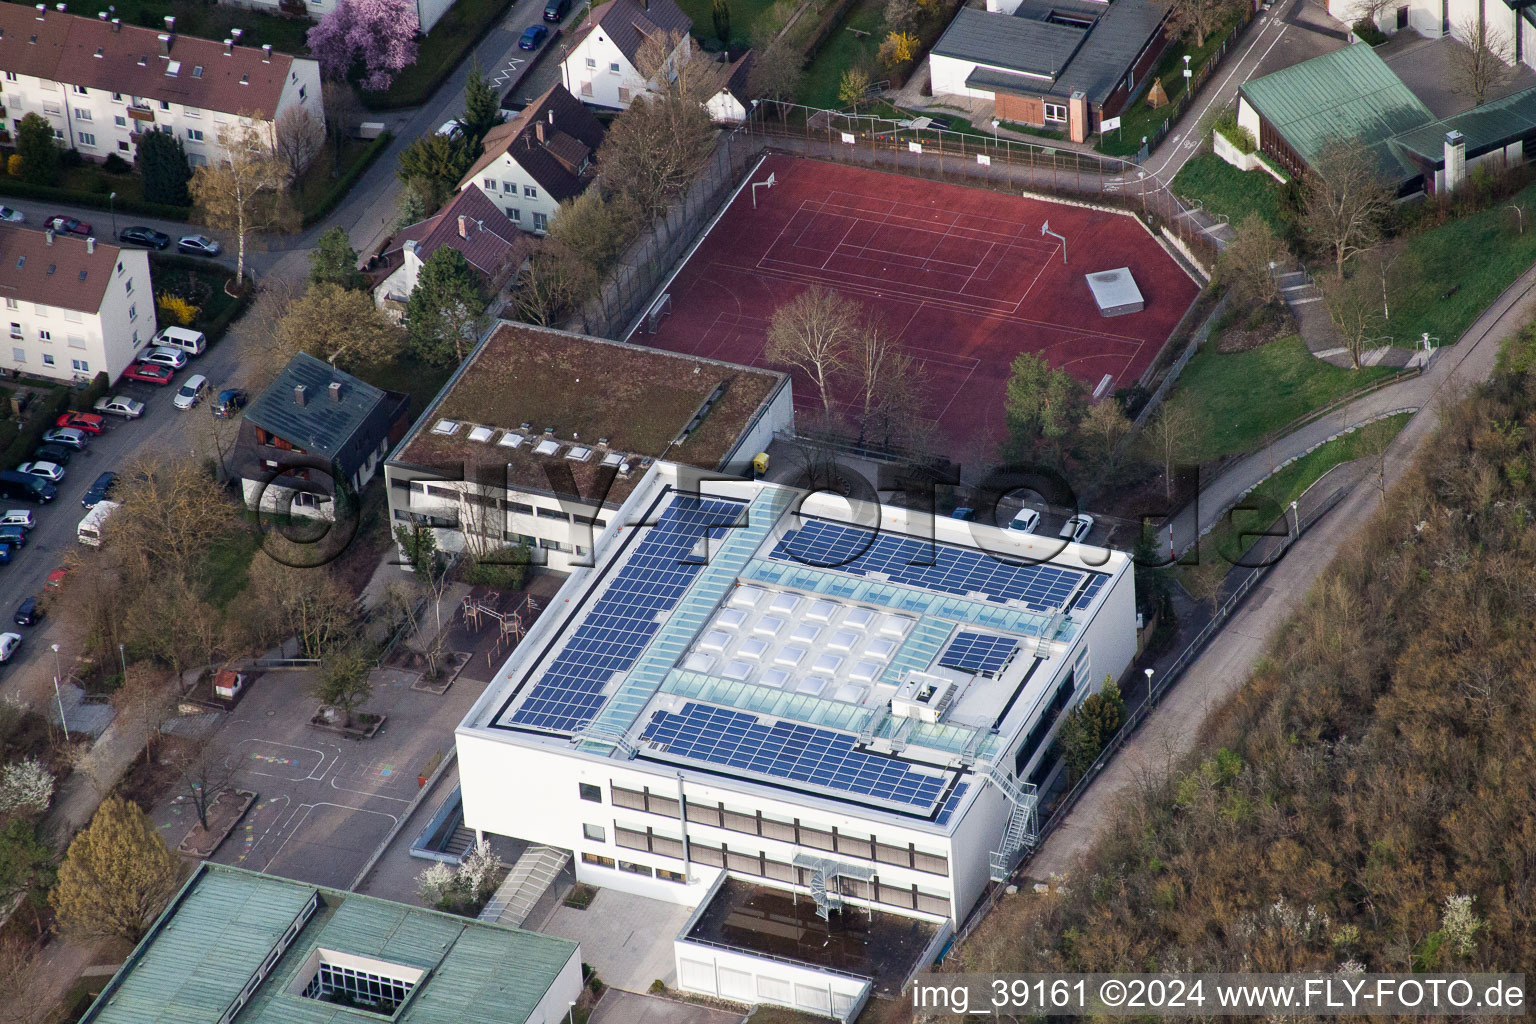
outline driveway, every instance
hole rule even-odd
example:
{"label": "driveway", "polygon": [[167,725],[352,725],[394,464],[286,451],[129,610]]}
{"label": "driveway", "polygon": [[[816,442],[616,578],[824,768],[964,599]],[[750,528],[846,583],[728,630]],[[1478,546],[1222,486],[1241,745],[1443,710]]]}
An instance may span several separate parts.
{"label": "driveway", "polygon": [[589,1024],[738,1024],[745,1019],[738,1013],[609,988],[589,1019]]}

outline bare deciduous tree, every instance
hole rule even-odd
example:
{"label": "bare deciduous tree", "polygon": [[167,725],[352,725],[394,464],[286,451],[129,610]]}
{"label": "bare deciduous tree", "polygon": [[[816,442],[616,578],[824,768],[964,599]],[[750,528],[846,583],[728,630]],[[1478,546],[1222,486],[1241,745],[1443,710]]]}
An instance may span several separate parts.
{"label": "bare deciduous tree", "polygon": [[293,106],[278,116],[273,129],[273,150],[277,156],[287,167],[290,181],[297,179],[321,151],[325,143],[325,130],[319,119],[305,106]]}
{"label": "bare deciduous tree", "polygon": [[922,368],[913,358],[902,351],[882,321],[871,316],[853,339],[848,352],[848,372],[860,402],[859,442],[874,439],[885,445],[899,444],[910,448],[923,434],[923,428],[929,424],[922,414],[923,393],[926,381]]}
{"label": "bare deciduous tree", "polygon": [[1267,222],[1257,214],[1251,214],[1235,226],[1234,234],[1220,254],[1218,261],[1218,276],[1227,287],[1234,301],[1243,306],[1266,306],[1278,303],[1281,296],[1277,275],[1278,267],[1286,256],[1284,248]]}
{"label": "bare deciduous tree", "polygon": [[1143,433],[1151,453],[1163,466],[1165,481],[1165,497],[1172,501],[1175,470],[1197,450],[1201,417],[1187,403],[1180,401],[1167,401]]}
{"label": "bare deciduous tree", "polygon": [[804,74],[804,52],[785,39],[775,39],[758,51],[749,73],[749,90],[753,96],[775,104],[782,118],[786,110],[785,105],[795,97]]}
{"label": "bare deciduous tree", "polygon": [[1383,224],[1392,209],[1393,193],[1382,180],[1374,156],[1358,139],[1334,141],[1325,146],[1314,160],[1305,182],[1305,227],[1319,246],[1325,248],[1334,261],[1336,276],[1342,276],[1345,264],[1355,255],[1372,247],[1380,240]]}
{"label": "bare deciduous tree", "polygon": [[1330,320],[1339,333],[1340,339],[1349,354],[1353,368],[1360,368],[1365,351],[1372,341],[1380,340],[1384,324],[1380,308],[1377,304],[1376,283],[1373,276],[1363,268],[1348,276],[1324,278],[1321,285]]}
{"label": "bare deciduous tree", "polygon": [[1241,8],[1242,0],[1164,0],[1169,13],[1164,29],[1170,38],[1177,39],[1185,35],[1192,35],[1195,48],[1203,47],[1208,36],[1234,17]]}
{"label": "bare deciduous tree", "polygon": [[850,349],[859,336],[860,308],[856,302],[820,285],[813,285],[774,311],[770,322],[765,355],[769,361],[793,367],[808,375],[817,388],[826,416],[830,418],[833,405],[833,382],[848,364]]}
{"label": "bare deciduous tree", "polygon": [[203,830],[209,830],[208,811],[218,795],[232,784],[235,772],[234,764],[226,753],[215,748],[211,742],[204,742],[194,749],[185,752],[176,757],[174,763],[180,785],[181,794],[191,805]]}
{"label": "bare deciduous tree", "polygon": [[1501,31],[1490,29],[1480,10],[1478,15],[1465,17],[1456,27],[1455,35],[1462,45],[1452,47],[1450,52],[1452,68],[1460,91],[1471,96],[1475,105],[1481,105],[1491,91],[1510,75],[1513,52],[1509,36]]}
{"label": "bare deciduous tree", "polygon": [[322,107],[325,120],[325,132],[333,151],[333,159],[338,162],[344,146],[357,130],[364,115],[363,108],[354,88],[345,81],[323,80],[322,85]]}
{"label": "bare deciduous tree", "polygon": [[204,223],[228,231],[236,237],[238,249],[236,287],[243,287],[248,239],[253,234],[291,221],[292,211],[286,200],[287,169],[255,126],[241,126],[233,122],[219,131],[220,146],[225,155],[220,161],[196,168],[190,189]]}

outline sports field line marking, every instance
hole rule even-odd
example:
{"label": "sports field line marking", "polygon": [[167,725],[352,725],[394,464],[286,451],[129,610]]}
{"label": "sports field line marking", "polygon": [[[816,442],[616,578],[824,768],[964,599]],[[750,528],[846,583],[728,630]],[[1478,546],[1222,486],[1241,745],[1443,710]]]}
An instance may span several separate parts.
{"label": "sports field line marking", "polygon": [[[924,218],[902,216],[898,211],[880,216],[880,223],[886,223],[893,219],[912,222],[908,230],[964,237],[956,232],[972,232],[978,235],[990,235],[998,239],[1027,242],[1028,238],[1010,232],[958,224],[958,215],[947,224],[941,225]],[[822,200],[806,199],[801,201],[800,211],[811,213],[825,213],[862,220],[876,220],[871,211],[842,206]],[[1022,230],[1028,229],[1028,223],[1019,223],[1018,227]]]}

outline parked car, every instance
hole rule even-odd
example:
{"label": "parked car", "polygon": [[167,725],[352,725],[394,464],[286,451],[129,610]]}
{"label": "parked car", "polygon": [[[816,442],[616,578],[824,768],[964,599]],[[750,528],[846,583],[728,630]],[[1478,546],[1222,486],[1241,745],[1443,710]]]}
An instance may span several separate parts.
{"label": "parked car", "polygon": [[115,486],[118,476],[114,471],[102,472],[82,497],[81,501],[82,507],[89,509],[107,498]]}
{"label": "parked car", "polygon": [[548,29],[542,25],[530,25],[523,31],[518,44],[520,49],[527,50],[535,50],[543,43],[548,34]]}
{"label": "parked car", "polygon": [[1040,513],[1036,510],[1026,506],[1019,511],[1010,521],[1008,525],[1010,529],[1033,533],[1040,523]]}
{"label": "parked car", "polygon": [[66,233],[87,236],[92,234],[91,225],[72,217],[61,215],[56,215],[47,219],[44,226],[59,233]]}
{"label": "parked car", "polygon": [[0,633],[0,664],[9,661],[19,646],[22,640],[21,635],[13,632]]}
{"label": "parked car", "polygon": [[62,445],[50,444],[43,444],[33,451],[32,457],[34,461],[52,462],[62,466],[67,466],[74,453],[73,450]]}
{"label": "parked car", "polygon": [[1082,542],[1089,534],[1093,528],[1095,521],[1094,517],[1083,513],[1079,513],[1069,518],[1060,530],[1058,537],[1077,543]]}
{"label": "parked car", "polygon": [[12,470],[0,470],[0,497],[21,501],[42,504],[52,502],[58,494],[54,485],[37,476]]}
{"label": "parked car", "polygon": [[20,464],[17,468],[18,472],[40,477],[57,485],[67,474],[64,468],[55,463],[44,461],[29,461]]}
{"label": "parked car", "polygon": [[0,204],[0,221],[12,223],[25,223],[25,215],[20,211],[10,207]]}
{"label": "parked car", "polygon": [[60,415],[55,422],[57,427],[73,427],[93,435],[99,435],[105,431],[105,422],[102,416],[92,413],[69,411]]}
{"label": "parked car", "polygon": [[208,387],[208,380],[203,374],[195,374],[185,380],[174,398],[173,403],[176,409],[191,410],[204,395]]}
{"label": "parked car", "polygon": [[168,326],[160,330],[153,339],[153,345],[178,350],[190,357],[199,355],[206,349],[206,336],[201,332],[177,326]]}
{"label": "parked car", "polygon": [[72,569],[68,566],[61,566],[50,573],[44,582],[45,589],[60,590],[62,589]]}
{"label": "parked car", "polygon": [[965,521],[975,521],[977,517],[974,508],[961,506],[953,510],[950,517],[953,519]]}
{"label": "parked car", "polygon": [[170,244],[171,240],[169,235],[146,226],[129,226],[120,231],[118,236],[119,242],[161,250],[166,249]]}
{"label": "parked car", "polygon": [[19,606],[13,617],[14,624],[21,626],[32,626],[37,624],[45,615],[42,605],[36,596],[26,598]]}
{"label": "parked car", "polygon": [[220,418],[228,418],[232,417],[247,404],[247,393],[241,389],[231,388],[220,391],[212,406],[213,416]]}
{"label": "parked car", "polygon": [[184,368],[187,362],[187,355],[181,350],[167,346],[154,346],[139,357],[139,361],[168,367],[175,371]]}
{"label": "parked car", "polygon": [[9,563],[12,559],[14,549],[10,545],[0,544],[0,564],[4,564]]}
{"label": "parked car", "polygon": [[216,256],[221,252],[221,247],[218,242],[204,235],[198,234],[183,236],[177,242],[178,252],[209,257]]}
{"label": "parked car", "polygon": [[30,510],[18,509],[10,509],[0,513],[0,527],[7,526],[18,526],[28,530],[33,529],[36,524],[35,516]]}
{"label": "parked car", "polygon": [[63,445],[78,450],[83,450],[89,442],[89,436],[79,429],[74,427],[55,427],[44,434],[42,440],[46,443]]}
{"label": "parked car", "polygon": [[547,0],[543,13],[543,20],[547,22],[559,22],[569,10],[569,0]]}
{"label": "parked car", "polygon": [[446,122],[438,128],[435,134],[443,136],[447,136],[462,135],[464,126],[462,121],[458,119],[454,119]]}
{"label": "parked car", "polygon": [[135,381],[159,385],[167,385],[171,382],[174,371],[165,366],[142,362],[134,364],[122,373],[123,378]]}
{"label": "parked car", "polygon": [[20,548],[25,546],[27,538],[27,531],[18,526],[13,527],[0,527],[0,542],[15,548]]}
{"label": "parked car", "polygon": [[143,415],[144,403],[125,396],[112,396],[98,399],[94,405],[97,412],[119,416],[129,419],[137,418]]}

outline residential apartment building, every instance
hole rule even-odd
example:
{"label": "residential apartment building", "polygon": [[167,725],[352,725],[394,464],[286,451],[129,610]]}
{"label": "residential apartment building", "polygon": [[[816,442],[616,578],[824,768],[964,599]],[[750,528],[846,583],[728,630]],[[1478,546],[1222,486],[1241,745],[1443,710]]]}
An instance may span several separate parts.
{"label": "residential apartment building", "polygon": [[579,26],[571,30],[571,40],[562,67],[563,86],[583,102],[610,108],[626,108],[634,97],[653,88],[654,82],[639,70],[646,40],[673,43],[665,61],[670,67],[692,55],[691,20],[673,0],[610,0],[590,10]]}
{"label": "residential apartment building", "polygon": [[155,336],[157,325],[148,253],[82,238],[0,222],[0,310],[6,330],[5,346],[0,349],[0,368],[27,375],[65,381],[106,373],[114,380]]}
{"label": "residential apartment building", "polygon": [[[218,0],[221,4],[251,8],[267,12],[307,17],[317,20],[334,10],[340,0]],[[414,6],[420,33],[425,33],[431,30],[442,16],[453,6],[454,0],[414,0]]]}
{"label": "residential apartment building", "polygon": [[578,197],[596,176],[594,157],[605,135],[601,123],[564,87],[557,83],[511,120],[492,129],[484,139],[482,153],[457,186],[462,190],[477,190],[499,206],[509,220],[523,230],[541,234],[547,230],[561,202]]}
{"label": "residential apartment building", "polygon": [[392,521],[433,528],[440,550],[481,554],[526,542],[537,562],[559,571],[590,563],[596,539],[655,459],[668,458],[711,471],[739,471],[781,431],[793,429],[793,405],[788,375],[505,321],[489,331],[388,458],[384,469]]}
{"label": "residential apartment building", "polygon": [[[869,978],[841,969],[834,949],[757,938],[746,912],[735,929],[707,928],[740,905],[743,886],[759,902],[776,891],[789,917],[770,917],[785,929],[895,917],[927,928],[911,959],[926,963],[993,882],[1006,880],[1037,832],[1037,796],[1063,768],[1050,747],[1067,712],[1129,668],[1137,643],[1133,565],[1125,553],[762,482],[728,480],[658,461],[628,495],[599,539],[591,568],[576,568],[456,730],[464,820],[471,828],[573,851],[579,881],[702,909],[673,939],[680,987],[750,1002],[779,1002],[847,1020],[868,995]],[[534,786],[508,786],[508,779],[538,779]]]}
{"label": "residential apartment building", "polygon": [[0,3],[0,101],[6,128],[12,132],[26,114],[37,113],[49,121],[60,144],[99,161],[113,154],[131,162],[144,131],[168,132],[182,141],[193,167],[222,158],[220,132],[230,125],[253,124],[270,140],[278,118],[291,107],[303,106],[324,124],[319,71],[316,61],[239,44],[237,36],[221,42],[177,35],[170,16],[164,32],[120,23],[120,19],[82,17],[40,4],[35,8]]}

